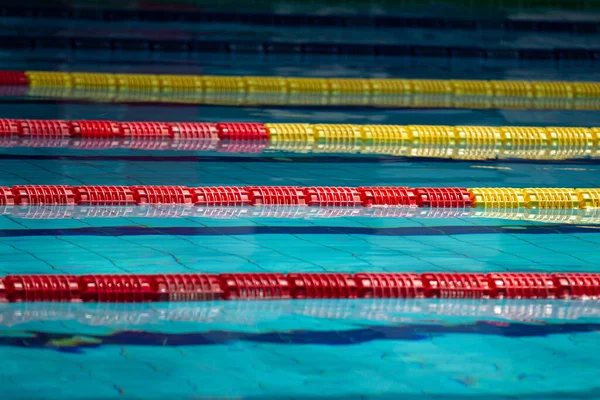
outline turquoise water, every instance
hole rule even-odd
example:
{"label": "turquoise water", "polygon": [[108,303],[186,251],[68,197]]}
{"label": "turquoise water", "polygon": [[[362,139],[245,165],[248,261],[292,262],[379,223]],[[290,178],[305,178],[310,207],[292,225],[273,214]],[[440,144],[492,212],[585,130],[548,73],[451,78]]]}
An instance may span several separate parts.
{"label": "turquoise water", "polygon": [[[330,301],[285,301],[188,304],[0,304],[0,382],[3,399],[178,399],[225,398],[272,399],[361,398],[388,399],[598,399],[600,303],[593,301],[404,301]],[[0,217],[0,273],[110,273],[434,271],[486,272],[493,271],[600,271],[600,226],[568,216],[551,222],[490,218],[467,209],[454,213],[416,211],[402,218],[354,212],[341,216],[328,209],[316,214],[284,209],[288,218],[269,217],[270,210],[224,210],[210,216],[199,210],[163,209],[168,218],[147,218],[156,209],[132,208],[125,218],[109,210],[110,218],[90,217],[90,211],[78,208],[50,208],[15,210]],[[380,157],[263,155],[213,153],[11,148],[0,153],[0,185],[35,184],[107,185],[335,185],[346,186],[379,185],[486,187],[600,187],[600,166],[593,162],[482,162],[414,161]],[[471,110],[406,110],[256,108],[56,103],[35,103],[15,99],[0,104],[0,118],[41,118],[193,121],[327,122],[344,123],[600,126],[600,113],[579,111]],[[172,73],[207,73],[450,78],[597,79],[597,65],[498,64],[420,59],[369,67],[317,57],[312,63],[292,59],[239,61],[228,59],[140,63],[113,60],[104,64],[73,60],[67,63],[35,53],[4,60],[4,69],[111,70]]]}

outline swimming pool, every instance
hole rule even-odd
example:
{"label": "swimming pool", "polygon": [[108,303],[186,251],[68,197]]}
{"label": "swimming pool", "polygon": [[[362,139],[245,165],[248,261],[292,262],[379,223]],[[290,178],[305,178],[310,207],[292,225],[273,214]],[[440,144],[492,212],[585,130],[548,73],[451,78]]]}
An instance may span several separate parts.
{"label": "swimming pool", "polygon": [[[301,398],[514,399],[592,399],[600,396],[597,380],[600,364],[596,355],[600,325],[600,304],[592,300],[371,299],[350,300],[308,300],[120,304],[98,303],[0,303],[0,381],[5,399]],[[512,214],[492,215],[475,210],[412,211],[403,215],[328,212],[225,210],[202,214],[168,210],[160,217],[134,205],[123,215],[73,207],[18,208],[0,216],[0,275],[23,274],[290,272],[600,272],[600,226],[595,218],[566,213],[523,217]],[[83,150],[72,147],[5,147],[0,157],[0,186],[39,185],[329,186],[491,187],[600,187],[599,165],[595,159],[551,161],[414,159],[381,155],[341,154],[240,153],[115,149]],[[83,52],[37,49],[2,52],[3,69],[72,71],[391,78],[597,80],[597,61],[563,63],[538,61],[357,57],[314,55],[303,58],[229,54],[211,58],[146,53],[138,48],[105,57],[98,50]],[[227,121],[425,125],[552,126],[600,126],[600,114],[592,110],[545,110],[397,107],[181,104],[162,102],[107,103],[69,99],[59,101],[46,93],[40,98],[11,93],[2,99],[0,118],[67,119],[109,119],[117,121]],[[209,38],[242,36],[253,30],[261,40],[309,35],[315,40],[346,41],[343,30],[330,35],[325,28],[302,29],[234,27],[208,24],[197,30]],[[421,43],[448,43],[476,41],[469,33],[414,30],[411,40]],[[536,33],[528,37],[540,46],[597,44],[597,36],[591,35],[584,44],[574,34]],[[153,29],[183,30],[172,23],[138,23],[123,28],[130,36]],[[488,37],[489,44],[520,45],[527,40],[516,34]],[[59,34],[67,28],[50,18],[36,24],[43,34]],[[355,40],[380,40],[381,31],[357,32]],[[15,33],[15,19],[3,18],[3,34]],[[67,33],[81,33],[86,23],[74,22]]]}

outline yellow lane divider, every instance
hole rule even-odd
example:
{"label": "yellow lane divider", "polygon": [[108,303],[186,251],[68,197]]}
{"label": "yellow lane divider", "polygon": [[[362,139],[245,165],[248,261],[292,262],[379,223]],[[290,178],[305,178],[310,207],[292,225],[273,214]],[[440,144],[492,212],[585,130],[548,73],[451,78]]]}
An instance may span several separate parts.
{"label": "yellow lane divider", "polygon": [[569,188],[526,188],[522,189],[512,188],[469,188],[467,190],[471,199],[471,203],[474,208],[493,209],[520,209],[559,210],[580,209],[584,210],[600,208],[600,189],[592,188],[573,189]]}
{"label": "yellow lane divider", "polygon": [[347,94],[371,95],[410,94],[438,94],[475,95],[491,97],[500,96],[518,96],[528,98],[552,97],[569,98],[600,97],[600,83],[596,82],[530,81],[512,80],[503,81],[491,80],[443,80],[421,79],[375,79],[329,78],[267,77],[245,76],[213,76],[138,74],[82,73],[25,71],[30,87],[48,87],[99,88],[127,91],[140,89],[159,92],[197,91],[210,92],[245,92],[300,93],[314,93],[326,95]]}
{"label": "yellow lane divider", "polygon": [[426,157],[468,159],[518,158],[523,159],[572,159],[599,156],[600,138],[600,130],[596,128],[542,127],[508,127],[466,126],[385,125],[317,124],[265,124],[270,138],[269,149],[321,153],[351,153],[384,154],[414,157]]}

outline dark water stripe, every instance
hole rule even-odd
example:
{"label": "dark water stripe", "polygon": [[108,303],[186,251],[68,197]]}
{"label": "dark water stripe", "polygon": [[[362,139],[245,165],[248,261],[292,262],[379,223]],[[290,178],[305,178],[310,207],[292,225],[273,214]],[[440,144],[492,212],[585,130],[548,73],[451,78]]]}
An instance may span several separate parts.
{"label": "dark water stripe", "polygon": [[236,342],[246,342],[285,345],[313,345],[346,346],[377,341],[417,341],[457,334],[517,338],[546,337],[552,335],[570,335],[600,331],[600,323],[581,323],[537,324],[478,321],[470,324],[445,325],[439,324],[411,324],[395,326],[366,326],[356,329],[337,331],[294,330],[290,331],[247,332],[241,331],[213,331],[186,333],[170,333],[143,331],[119,331],[103,335],[85,335],[85,339],[79,339],[80,333],[52,333],[36,331],[25,331],[20,338],[17,333],[0,337],[0,346],[36,348],[51,348],[62,351],[79,352],[86,348],[98,348],[104,346],[144,346],[165,347],[221,345]]}
{"label": "dark water stripe", "polygon": [[[249,163],[278,163],[287,162],[315,164],[324,163],[352,164],[359,163],[391,164],[398,163],[442,163],[496,166],[506,164],[541,164],[564,165],[600,165],[600,159],[540,160],[507,159],[497,160],[474,160],[422,157],[383,156],[351,154],[336,156],[314,154],[309,156],[286,153],[281,153],[276,156],[260,154],[252,155],[229,155],[234,153],[219,153],[223,155],[214,156],[215,152],[205,152],[212,155],[162,155],[163,151],[151,150],[131,150],[137,153],[152,152],[153,155],[70,155],[32,154],[0,154],[0,160],[78,161],[120,161],[143,162],[196,162],[219,163],[226,162]],[[192,151],[182,150],[181,153],[202,153],[202,151]],[[84,150],[81,152],[90,153],[95,150]],[[111,151],[106,149],[96,150],[100,152]],[[128,149],[123,148],[113,150],[127,151]],[[174,154],[177,150],[166,151]],[[77,151],[77,149],[64,149]]]}
{"label": "dark water stripe", "polygon": [[600,61],[600,48],[576,48],[572,47],[558,48],[497,47],[422,45],[418,44],[398,45],[390,44],[277,41],[226,40],[170,39],[121,38],[107,38],[76,36],[42,36],[2,35],[0,39],[0,49],[13,50],[23,50],[50,49],[64,51],[88,50],[99,51],[138,51],[140,58],[144,53],[151,54],[167,53],[192,54],[271,54],[353,56],[397,57],[412,58],[416,57],[490,59],[507,60],[575,60]]}
{"label": "dark water stripe", "polygon": [[[366,399],[373,400],[483,400],[567,400],[596,400],[600,399],[600,387],[595,387],[588,390],[574,391],[570,391],[563,389],[557,389],[550,392],[537,390],[533,393],[503,394],[499,394],[489,393],[484,390],[477,390],[476,393],[454,394],[439,394],[435,393],[435,388],[431,390],[432,394],[412,394],[388,392],[380,394],[355,394],[351,387],[340,389],[341,392],[347,392],[348,394],[333,396],[290,395],[289,397],[262,395],[250,396],[244,396],[244,400],[279,400],[283,399],[304,400],[321,400],[325,398],[328,400],[362,400]],[[497,388],[498,392],[502,392],[502,388]]]}
{"label": "dark water stripe", "polygon": [[170,9],[74,9],[64,6],[33,6],[12,5],[0,7],[0,15],[10,17],[33,18],[54,18],[74,20],[115,22],[132,21],[196,23],[228,23],[290,27],[344,27],[359,28],[363,27],[392,28],[411,28],[445,30],[463,30],[467,31],[496,30],[512,32],[544,32],[583,33],[590,34],[600,32],[600,25],[593,21],[587,21],[520,19],[480,17],[460,18],[430,16],[363,15],[322,15],[291,13],[287,14],[260,12],[175,10]]}
{"label": "dark water stripe", "polygon": [[364,227],[314,226],[235,226],[213,227],[178,227],[117,226],[72,228],[22,229],[0,229],[0,237],[32,237],[55,236],[136,236],[172,235],[183,236],[221,236],[244,235],[272,234],[285,235],[336,235],[340,234],[355,235],[390,236],[432,236],[478,234],[525,234],[529,235],[550,234],[567,234],[600,233],[600,225],[513,225],[509,226],[447,226],[425,227],[421,226],[411,227],[376,228]]}
{"label": "dark water stripe", "polygon": [[[250,103],[246,104],[229,104],[205,102],[200,102],[192,104],[166,96],[162,99],[156,100],[129,100],[111,99],[109,104],[118,105],[125,105],[132,108],[143,107],[176,107],[181,110],[186,108],[196,110],[202,107],[219,108],[254,108],[259,107],[263,109],[284,110],[322,111],[325,109],[332,112],[341,111],[349,112],[367,109],[371,111],[375,109],[382,112],[388,111],[435,112],[439,110],[474,110],[467,105],[454,105],[446,107],[442,104],[435,104],[430,107],[424,106],[391,106],[375,104],[353,105],[332,105],[328,104],[320,105],[296,104],[278,104],[274,101],[270,104],[268,100],[261,104]],[[55,95],[50,93],[48,98],[40,98],[36,96],[46,96],[42,94],[30,95],[26,93],[16,93],[12,91],[21,89],[27,91],[25,87],[8,87],[9,92],[5,94],[0,92],[0,104],[21,105],[25,106],[38,105],[59,105],[63,104],[72,105],[104,106],[108,103],[98,103],[99,99],[94,99],[93,93],[88,93],[88,98],[69,98],[68,88],[64,98],[51,98]],[[587,109],[533,109],[539,112],[576,112],[597,111],[598,108],[591,107]],[[493,106],[497,108],[489,108],[486,110],[505,110],[500,106]],[[483,111],[483,108],[475,110]]]}

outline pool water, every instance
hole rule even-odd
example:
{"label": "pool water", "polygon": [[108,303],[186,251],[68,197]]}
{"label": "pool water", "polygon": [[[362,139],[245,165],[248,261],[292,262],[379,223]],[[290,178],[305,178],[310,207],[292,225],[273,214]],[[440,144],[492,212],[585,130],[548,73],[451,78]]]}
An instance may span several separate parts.
{"label": "pool water", "polygon": [[[355,398],[392,399],[599,399],[600,303],[594,301],[390,300],[222,302],[166,304],[0,304],[0,383],[3,399],[187,399],[220,398],[277,399]],[[0,216],[0,274],[30,274],[245,272],[479,272],[502,271],[553,272],[600,272],[600,225],[569,218],[501,218],[469,211],[420,213],[399,217],[364,214],[338,215],[333,211],[311,216],[292,209],[284,217],[253,211],[207,215],[172,211],[169,217],[147,218],[148,210],[138,209],[129,217],[86,217],[86,210],[41,208]],[[600,165],[593,161],[541,162],[436,161],[341,155],[319,156],[269,153],[264,155],[154,151],[9,148],[0,153],[0,187],[22,184],[227,186],[234,185],[497,187],[600,187]],[[0,104],[0,118],[95,119],[165,121],[237,121],[378,124],[600,126],[600,113],[585,111],[397,109],[184,106],[33,102],[13,98]],[[322,56],[308,60],[251,58],[242,63],[232,58],[136,61],[136,54],[99,64],[80,54],[67,62],[42,52],[2,56],[4,69],[19,69],[325,76],[355,76],[498,79],[598,79],[597,65],[426,60],[354,63]],[[574,44],[578,38],[553,34],[535,37],[541,45],[551,40]],[[277,35],[298,35],[279,27]],[[212,27],[211,35],[222,34],[223,27]],[[315,29],[315,37],[328,33]],[[46,22],[51,30],[57,22]]]}

